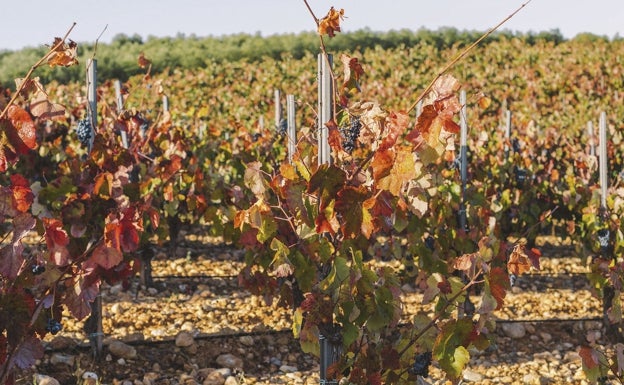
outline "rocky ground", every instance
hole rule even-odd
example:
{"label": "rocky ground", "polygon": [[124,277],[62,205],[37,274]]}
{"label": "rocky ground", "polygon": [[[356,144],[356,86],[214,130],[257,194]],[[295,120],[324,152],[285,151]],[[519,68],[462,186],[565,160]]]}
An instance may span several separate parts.
{"label": "rocky ground", "polygon": [[[66,321],[62,332],[46,341],[46,356],[32,371],[21,373],[18,384],[32,383],[34,374],[41,383],[56,384],[45,376],[51,376],[62,384],[93,383],[88,377],[96,375],[102,384],[144,385],[159,384],[211,385],[262,384],[319,384],[319,366],[316,358],[302,353],[290,330],[289,313],[275,306],[266,306],[262,299],[239,289],[235,276],[242,265],[240,252],[226,248],[197,246],[196,239],[191,237],[180,249],[178,258],[168,258],[162,253],[153,263],[156,287],[140,291],[137,284],[127,291],[118,286],[103,288],[104,338],[103,358],[95,360],[82,330],[82,323]],[[465,382],[484,384],[586,384],[577,349],[588,340],[604,342],[600,302],[592,296],[583,273],[587,272],[586,263],[573,255],[573,249],[564,245],[543,247],[542,272],[521,277],[506,299],[507,307],[498,314],[497,344],[484,352],[472,352],[472,360],[464,374]],[[405,286],[405,316],[422,308],[420,294]],[[445,384],[441,372],[434,367],[428,380],[432,384]],[[568,273],[553,278],[549,273]]]}

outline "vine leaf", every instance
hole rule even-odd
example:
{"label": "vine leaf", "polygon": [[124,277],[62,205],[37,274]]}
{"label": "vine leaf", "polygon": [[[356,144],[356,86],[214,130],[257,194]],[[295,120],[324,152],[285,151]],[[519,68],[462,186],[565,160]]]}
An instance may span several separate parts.
{"label": "vine leaf", "polygon": [[14,130],[8,130],[7,135],[11,145],[17,154],[25,154],[31,149],[35,149],[37,145],[36,138],[36,129],[29,113],[21,107],[15,105],[11,105],[8,110],[7,116]]}
{"label": "vine leaf", "polygon": [[510,255],[509,259],[507,263],[508,271],[512,274],[516,275],[520,275],[530,270],[531,264],[528,256],[523,245],[518,244],[514,248]]}
{"label": "vine leaf", "polygon": [[264,195],[266,188],[265,180],[261,170],[261,163],[256,161],[248,164],[244,176],[244,182],[247,187],[253,192],[256,197],[260,197]]}
{"label": "vine leaf", "polygon": [[319,21],[318,26],[318,31],[319,35],[327,35],[330,37],[334,37],[336,32],[340,32],[340,21],[344,19],[344,9],[337,10],[332,6],[329,11],[327,15]]}
{"label": "vine leaf", "polygon": [[413,144],[415,148],[419,149],[425,145],[422,149],[431,148],[440,156],[449,145],[447,141],[452,141],[452,134],[458,133],[460,129],[459,125],[453,120],[454,116],[462,109],[456,93],[459,89],[459,82],[453,77],[447,74],[438,79],[424,101],[424,105],[421,113],[418,117],[416,124],[413,130],[407,135],[407,139]]}
{"label": "vine leaf", "polygon": [[56,265],[61,266],[67,265],[70,256],[66,246],[69,244],[69,238],[67,232],[63,229],[63,225],[61,221],[57,219],[44,218],[43,223],[44,221],[46,243],[51,259]]}
{"label": "vine leaf", "polygon": [[[403,188],[404,184],[417,177],[416,176],[415,159],[412,152],[404,148],[400,148],[396,150],[390,149],[381,152],[385,162],[389,162],[391,167],[387,170],[387,174],[382,177],[376,177],[379,189],[388,190],[393,196],[399,196]],[[384,162],[383,167],[387,168],[388,164]],[[378,158],[376,155],[374,159]]]}
{"label": "vine leaf", "polygon": [[50,67],[60,66],[67,67],[78,64],[77,55],[77,43],[69,39],[69,43],[62,42],[62,38],[56,37],[51,47],[55,49],[50,54],[47,61]]}
{"label": "vine leaf", "polygon": [[501,267],[494,267],[486,277],[483,299],[479,312],[483,314],[491,313],[492,311],[501,309],[504,304],[504,299],[508,290],[510,289],[509,276]]}
{"label": "vine leaf", "polygon": [[23,213],[29,211],[32,204],[34,200],[34,196],[30,188],[27,180],[22,176],[18,174],[12,174],[11,177],[11,189],[13,197],[13,207],[18,211]]}
{"label": "vine leaf", "polygon": [[90,314],[91,310],[91,304],[95,299],[99,291],[99,281],[90,275],[81,274],[67,281],[67,286],[73,286],[66,291],[66,295],[65,302],[71,315],[79,320],[81,320]]}
{"label": "vine leaf", "polygon": [[592,383],[596,383],[599,377],[605,376],[605,369],[604,369],[607,365],[604,355],[602,355],[595,349],[589,346],[581,346],[579,350],[579,354],[581,358],[583,370],[588,380]]}
{"label": "vine leaf", "polygon": [[152,62],[148,59],[145,56],[143,52],[141,52],[138,57],[137,62],[138,66],[142,69],[145,69],[151,66]]}
{"label": "vine leaf", "polygon": [[341,97],[341,105],[346,106],[349,99],[361,91],[360,82],[360,78],[365,73],[357,58],[354,58],[346,54],[341,54],[340,59],[343,64],[343,78]]}
{"label": "vine leaf", "polygon": [[[29,110],[32,115],[41,119],[59,120],[64,118],[65,108],[63,105],[51,102],[47,93],[37,77],[37,78],[27,80],[27,83],[22,90],[22,94],[26,94],[25,97],[30,99]],[[25,80],[21,78],[15,80],[17,88],[18,89]]]}
{"label": "vine leaf", "polygon": [[363,233],[369,239],[374,229],[372,221],[373,219],[368,209],[364,204],[368,194],[364,187],[349,187],[344,188],[338,192],[335,207],[335,211],[342,216],[343,220],[341,229],[345,237],[354,238]]}
{"label": "vine leaf", "polygon": [[93,262],[105,269],[111,269],[113,268],[123,261],[123,255],[118,249],[101,244],[94,250],[92,256]]}
{"label": "vine leaf", "polygon": [[451,320],[442,326],[433,348],[433,356],[439,363],[441,368],[452,378],[458,378],[461,374],[464,367],[470,360],[470,356],[466,346],[468,346],[471,338],[474,333],[472,319],[467,318],[456,320]]}
{"label": "vine leaf", "polygon": [[15,365],[21,369],[25,369],[30,367],[35,364],[36,361],[43,356],[44,352],[43,345],[39,339],[33,336],[29,336],[20,344],[18,349],[14,356],[15,358]]}
{"label": "vine leaf", "polygon": [[398,137],[405,132],[408,126],[409,122],[409,115],[403,111],[397,112],[390,112],[387,118],[386,131],[385,136],[379,147],[380,151],[393,147],[397,141]]}

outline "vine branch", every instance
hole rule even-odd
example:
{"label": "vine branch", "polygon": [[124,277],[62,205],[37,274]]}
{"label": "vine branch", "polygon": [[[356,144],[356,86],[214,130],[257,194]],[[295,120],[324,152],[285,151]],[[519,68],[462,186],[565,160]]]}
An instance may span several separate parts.
{"label": "vine branch", "polygon": [[529,0],[524,3],[512,13],[485,33],[468,47],[461,52],[442,69],[421,93],[407,111],[408,113],[414,110],[419,102],[430,92],[437,80],[447,72],[451,68],[462,59],[480,43],[513,17],[533,0]]}
{"label": "vine branch", "polygon": [[36,62],[30,69],[25,76],[23,80],[19,86],[6,106],[0,114],[0,119],[5,119],[9,108],[14,104],[17,98],[24,88],[31,77],[35,70],[48,60],[51,55],[60,47],[64,44],[69,35],[77,23],[74,22],[62,39],[61,39],[54,45],[49,49],[47,53]]}

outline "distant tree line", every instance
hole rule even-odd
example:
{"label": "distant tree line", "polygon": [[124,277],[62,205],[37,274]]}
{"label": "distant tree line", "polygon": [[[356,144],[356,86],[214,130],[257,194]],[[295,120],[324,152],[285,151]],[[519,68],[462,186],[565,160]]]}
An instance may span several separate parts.
{"label": "distant tree line", "polygon": [[[139,35],[130,36],[123,34],[116,35],[110,44],[98,43],[96,57],[98,61],[98,78],[102,80],[113,79],[125,80],[134,75],[144,72],[136,63],[140,52],[153,62],[152,73],[161,73],[173,68],[190,69],[206,67],[210,63],[225,61],[258,61],[268,57],[278,59],[284,55],[297,59],[309,54],[319,53],[319,37],[311,31],[298,34],[286,34],[264,37],[260,35],[238,34],[221,37],[201,37],[180,35],[164,38],[149,37],[145,40]],[[405,30],[385,32],[376,32],[365,29],[352,32],[339,34],[328,42],[328,51],[345,52],[362,51],[373,48],[393,49],[421,44],[430,44],[441,50],[456,46],[464,46],[476,40],[483,33],[476,31],[461,31],[454,28],[443,28],[436,31],[422,29],[417,31]],[[23,76],[32,64],[46,52],[46,46],[36,48],[27,48],[17,51],[0,51],[0,85],[14,89],[14,79]],[[559,44],[565,40],[559,30],[552,30],[547,32],[533,33],[515,33],[508,31],[497,32],[488,38],[484,44],[502,39],[518,38],[530,45],[543,40]],[[44,82],[55,80],[62,83],[82,80],[84,76],[84,66],[78,66],[67,69],[61,68],[40,68],[36,74]],[[78,44],[78,51],[81,64],[93,55],[94,43]],[[600,39],[609,40],[605,37],[588,34],[576,37],[590,41]]]}

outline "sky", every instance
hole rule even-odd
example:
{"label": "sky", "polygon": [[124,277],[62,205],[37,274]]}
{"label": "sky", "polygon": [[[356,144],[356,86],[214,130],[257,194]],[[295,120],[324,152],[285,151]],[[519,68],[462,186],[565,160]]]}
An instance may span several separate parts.
{"label": "sky", "polygon": [[[63,36],[73,23],[77,23],[69,37],[76,42],[94,42],[101,35],[100,41],[108,44],[117,34],[164,37],[181,34],[201,37],[228,35],[238,33],[259,33],[263,36],[314,30],[315,24],[302,0],[12,0],[3,2],[0,11],[3,17],[0,23],[0,49],[16,50],[28,46],[51,44],[55,36]],[[489,29],[517,9],[525,0],[307,0],[318,18],[323,17],[331,6],[344,9],[346,17],[341,27],[346,32],[366,28],[376,31],[425,28],[434,30],[443,27],[482,31]],[[616,34],[624,37],[624,0],[532,0],[524,9],[501,28],[516,32],[538,32],[558,29],[567,39],[581,32],[588,32],[612,38]]]}

